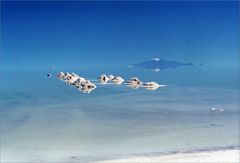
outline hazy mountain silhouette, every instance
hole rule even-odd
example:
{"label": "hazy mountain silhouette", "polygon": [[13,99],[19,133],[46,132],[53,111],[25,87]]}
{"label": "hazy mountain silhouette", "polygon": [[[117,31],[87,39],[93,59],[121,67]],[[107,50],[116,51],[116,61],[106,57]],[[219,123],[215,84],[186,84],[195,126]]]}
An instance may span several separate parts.
{"label": "hazy mountain silhouette", "polygon": [[151,60],[147,61],[134,64],[129,66],[130,67],[136,67],[148,69],[156,71],[158,71],[170,68],[176,68],[182,66],[191,66],[194,64],[192,63],[183,63],[176,61],[169,61],[162,59],[158,58],[154,58]]}

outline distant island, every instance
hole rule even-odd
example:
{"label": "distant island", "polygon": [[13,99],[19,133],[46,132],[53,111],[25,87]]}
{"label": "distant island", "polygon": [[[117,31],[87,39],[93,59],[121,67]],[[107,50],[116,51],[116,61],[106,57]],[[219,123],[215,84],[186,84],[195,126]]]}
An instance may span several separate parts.
{"label": "distant island", "polygon": [[131,67],[136,67],[148,69],[153,70],[157,72],[164,69],[172,68],[176,68],[182,66],[192,66],[195,64],[191,63],[183,63],[176,61],[169,61],[162,59],[158,58],[154,58],[148,61],[138,63],[128,66]]}

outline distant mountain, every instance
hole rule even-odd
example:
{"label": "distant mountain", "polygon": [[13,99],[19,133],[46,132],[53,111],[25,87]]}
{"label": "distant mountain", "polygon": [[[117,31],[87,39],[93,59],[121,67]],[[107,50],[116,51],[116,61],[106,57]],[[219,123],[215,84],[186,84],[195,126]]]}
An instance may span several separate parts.
{"label": "distant mountain", "polygon": [[176,68],[182,66],[191,66],[194,64],[192,63],[183,63],[176,61],[169,61],[158,58],[154,58],[151,60],[139,63],[134,64],[129,66],[130,67],[136,67],[148,69],[156,71],[158,71],[169,68]]}

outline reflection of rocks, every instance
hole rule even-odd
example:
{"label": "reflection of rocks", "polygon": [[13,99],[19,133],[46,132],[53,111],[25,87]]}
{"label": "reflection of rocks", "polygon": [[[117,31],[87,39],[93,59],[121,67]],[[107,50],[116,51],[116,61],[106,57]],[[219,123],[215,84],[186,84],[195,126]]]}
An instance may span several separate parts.
{"label": "reflection of rocks", "polygon": [[225,110],[221,108],[212,108],[208,110],[210,111],[208,112],[223,112]]}
{"label": "reflection of rocks", "polygon": [[111,80],[115,78],[114,75],[110,74],[111,75],[108,75],[109,80]]}
{"label": "reflection of rocks", "polygon": [[61,72],[57,75],[58,78],[62,80],[66,83],[69,84],[73,84],[79,77],[77,74],[73,73],[71,73],[71,74],[67,72],[68,73],[63,74],[65,73]]}
{"label": "reflection of rocks", "polygon": [[111,75],[113,74],[106,76],[108,75],[102,74],[98,79],[100,83],[108,83],[106,82],[110,81],[115,84],[121,84],[125,81],[124,80],[123,78],[119,76],[117,76]]}
{"label": "reflection of rocks", "polygon": [[[84,93],[89,93],[95,89],[96,89],[96,85],[94,84],[90,81],[84,78],[73,72],[71,73],[65,72],[67,73],[59,72],[61,73],[57,74],[57,77],[66,83],[75,87]],[[139,79],[136,77],[134,77],[129,80],[126,83],[127,86],[134,89],[138,89],[139,87],[143,87],[149,90],[155,90],[161,86],[158,83],[154,82],[147,82],[143,84],[143,82]],[[100,82],[101,83],[106,83],[109,81],[110,81],[115,84],[119,85],[123,83],[124,81],[124,79],[122,77],[118,76],[102,74],[98,79]]]}
{"label": "reflection of rocks", "polygon": [[139,79],[137,77],[133,77],[135,78],[132,78],[126,82],[127,86],[134,89],[138,89],[139,87],[143,87],[147,89],[148,90],[155,90],[159,88],[160,86],[158,83],[154,82],[148,82],[144,83]]}
{"label": "reflection of rocks", "polygon": [[122,77],[118,76],[114,77],[111,81],[115,84],[121,84],[125,81],[124,80]]}
{"label": "reflection of rocks", "polygon": [[136,85],[129,84],[126,86],[133,89],[137,89],[141,86],[140,85]]}
{"label": "reflection of rocks", "polygon": [[91,91],[95,90],[93,89],[89,89],[83,90],[82,88],[81,92],[86,93],[91,93]]}
{"label": "reflection of rocks", "polygon": [[73,73],[71,73],[71,77],[70,75],[68,80],[67,78],[67,83],[72,85],[76,80],[80,78],[77,74]]}
{"label": "reflection of rocks", "polygon": [[73,83],[71,84],[73,85],[77,88],[79,88],[80,87],[82,83],[86,82],[86,80],[87,79],[80,77]]}
{"label": "reflection of rocks", "polygon": [[103,74],[101,75],[100,76],[98,79],[100,83],[107,83],[109,81],[109,77],[108,79],[107,75]]}
{"label": "reflection of rocks", "polygon": [[59,79],[63,79],[63,75],[64,77],[65,73],[61,72],[57,74],[57,76]]}
{"label": "reflection of rocks", "polygon": [[89,93],[96,88],[96,85],[95,85],[89,81],[87,79],[87,81],[82,83],[81,86],[81,91],[85,93]]}
{"label": "reflection of rocks", "polygon": [[154,82],[147,82],[143,84],[143,87],[147,89],[148,90],[155,90],[159,88],[160,86],[158,83]]}
{"label": "reflection of rocks", "polygon": [[67,72],[66,73],[60,72],[61,73],[57,74],[57,77],[60,79],[64,81],[66,81],[69,76],[70,76],[72,75]]}
{"label": "reflection of rocks", "polygon": [[65,81],[71,76],[71,74],[67,72],[62,76],[62,78],[61,79]]}
{"label": "reflection of rocks", "polygon": [[132,78],[126,82],[127,85],[132,88],[136,88],[135,89],[140,87],[143,83],[141,80],[136,77],[135,77],[133,78]]}
{"label": "reflection of rocks", "polygon": [[84,79],[86,78],[81,77],[75,73],[71,73],[71,74],[67,72],[67,73],[60,72],[57,76],[58,78],[62,80],[66,83],[70,85],[74,86],[82,92],[85,93],[89,93],[96,88],[96,85],[95,85],[88,80]]}

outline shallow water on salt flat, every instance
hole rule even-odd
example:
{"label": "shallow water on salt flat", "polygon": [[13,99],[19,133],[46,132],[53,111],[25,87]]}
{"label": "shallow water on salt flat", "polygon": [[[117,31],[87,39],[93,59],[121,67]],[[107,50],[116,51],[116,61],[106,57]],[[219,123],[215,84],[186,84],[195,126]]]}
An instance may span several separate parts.
{"label": "shallow water on salt flat", "polygon": [[[154,91],[141,89],[134,90],[124,86],[102,85],[97,84],[97,88],[89,94],[85,94],[55,78],[58,69],[52,71],[53,77],[48,79],[45,70],[19,70],[3,71],[4,76],[0,92],[1,138],[1,161],[48,161],[85,160],[91,160],[114,156],[159,152],[165,152],[174,150],[234,146],[239,146],[239,125],[238,121],[239,109],[238,70],[218,69],[201,66],[192,68],[188,67],[163,71],[158,73],[140,69],[99,69],[95,70],[77,69],[71,69],[62,71],[74,71],[85,77],[95,80],[101,72],[121,75],[125,80],[136,75],[144,81],[156,81],[167,86]],[[211,107],[223,108],[224,112],[209,113]]]}

